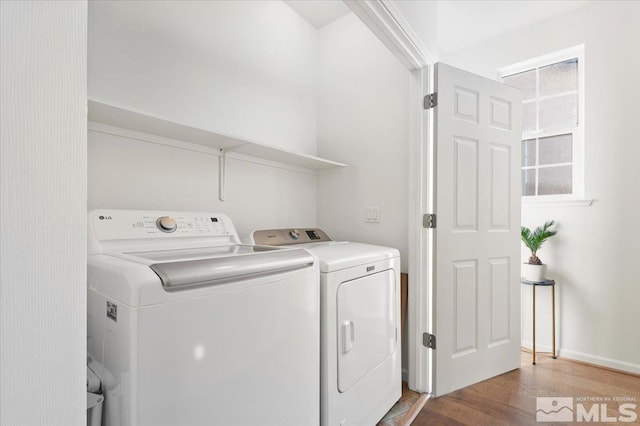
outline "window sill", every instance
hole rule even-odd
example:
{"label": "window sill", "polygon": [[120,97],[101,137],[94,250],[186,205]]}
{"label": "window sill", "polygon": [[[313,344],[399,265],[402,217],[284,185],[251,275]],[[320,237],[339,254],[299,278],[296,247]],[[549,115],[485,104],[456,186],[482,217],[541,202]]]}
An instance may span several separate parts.
{"label": "window sill", "polygon": [[522,206],[535,207],[588,207],[592,205],[595,200],[593,199],[532,199],[522,198]]}

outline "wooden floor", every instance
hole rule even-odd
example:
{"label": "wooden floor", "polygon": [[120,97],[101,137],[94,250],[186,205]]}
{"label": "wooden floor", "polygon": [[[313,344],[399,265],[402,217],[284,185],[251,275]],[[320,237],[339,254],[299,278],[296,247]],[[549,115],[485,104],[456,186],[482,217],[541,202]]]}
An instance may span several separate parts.
{"label": "wooden floor", "polygon": [[[429,400],[413,422],[412,426],[437,425],[519,425],[549,425],[553,423],[536,423],[536,396],[574,397],[633,397],[637,405],[636,412],[639,418],[635,423],[623,423],[640,425],[640,378],[574,362],[538,355],[535,366],[531,364],[531,354],[523,352],[521,368],[441,397]],[[610,401],[607,405],[609,415],[618,415],[617,403]],[[584,402],[588,410],[592,402]]]}
{"label": "wooden floor", "polygon": [[406,415],[420,398],[421,394],[410,390],[405,381],[402,384],[402,395],[400,399],[391,409],[378,424],[377,426],[401,426],[405,424],[403,421]]}

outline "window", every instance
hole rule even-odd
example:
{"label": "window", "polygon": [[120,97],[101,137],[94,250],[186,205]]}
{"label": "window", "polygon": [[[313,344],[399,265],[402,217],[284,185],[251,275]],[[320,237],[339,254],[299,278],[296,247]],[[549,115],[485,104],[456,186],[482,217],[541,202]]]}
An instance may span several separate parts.
{"label": "window", "polygon": [[528,61],[499,70],[499,78],[503,83],[521,89],[523,96],[522,113],[522,196],[528,198],[551,199],[581,198],[584,194],[583,162],[584,80],[583,47],[581,46]]}

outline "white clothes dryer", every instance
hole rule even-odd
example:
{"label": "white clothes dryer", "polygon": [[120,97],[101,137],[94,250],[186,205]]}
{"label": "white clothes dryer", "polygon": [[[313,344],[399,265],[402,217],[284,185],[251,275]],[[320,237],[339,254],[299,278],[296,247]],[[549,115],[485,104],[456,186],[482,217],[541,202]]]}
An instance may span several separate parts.
{"label": "white clothes dryer", "polygon": [[400,279],[400,258],[398,249],[358,243],[333,241],[320,229],[282,229],[254,231],[249,239],[253,244],[303,248],[317,256],[320,266],[321,298],[321,414],[320,418],[322,426],[374,426],[401,397],[401,360],[399,295]]}
{"label": "white clothes dryer", "polygon": [[105,398],[103,426],[190,425],[269,425],[310,426],[319,424],[319,274],[316,259],[304,249],[280,250],[241,244],[231,220],[224,214],[112,210],[100,210],[89,213],[88,300],[88,354],[105,368],[100,374]]}

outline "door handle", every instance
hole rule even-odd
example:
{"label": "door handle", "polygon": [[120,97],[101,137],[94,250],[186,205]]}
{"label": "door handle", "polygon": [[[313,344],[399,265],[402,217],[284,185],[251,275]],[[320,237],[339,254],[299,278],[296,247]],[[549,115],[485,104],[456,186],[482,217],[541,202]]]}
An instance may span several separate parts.
{"label": "door handle", "polygon": [[355,326],[353,322],[349,320],[345,320],[342,325],[342,340],[343,354],[348,353],[353,347],[355,339]]}

